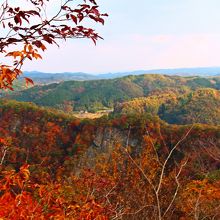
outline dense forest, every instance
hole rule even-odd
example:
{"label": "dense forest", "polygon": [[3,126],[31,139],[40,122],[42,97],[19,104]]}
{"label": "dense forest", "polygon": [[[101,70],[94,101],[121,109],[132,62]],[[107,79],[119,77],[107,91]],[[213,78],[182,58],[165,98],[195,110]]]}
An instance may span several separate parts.
{"label": "dense forest", "polygon": [[[112,219],[195,219],[195,217],[209,219],[218,219],[220,212],[219,207],[220,193],[220,128],[216,116],[219,110],[219,91],[214,89],[197,89],[193,91],[183,88],[168,90],[166,86],[164,92],[158,91],[153,92],[150,96],[136,99],[116,105],[113,113],[94,120],[87,119],[81,120],[61,111],[38,106],[32,103],[1,99],[0,106],[0,114],[1,126],[0,130],[1,158],[1,168],[4,172],[4,177],[1,181],[2,191],[1,204],[7,199],[9,205],[7,209],[2,205],[0,211],[5,216],[34,216],[33,219]],[[194,117],[203,105],[207,105],[211,101],[209,110],[214,113],[201,117]],[[165,121],[178,122],[184,125],[172,125],[163,121],[163,116]],[[191,124],[203,120],[207,116],[211,117],[202,124]],[[171,111],[177,112],[184,108],[183,114],[174,115]],[[10,207],[17,207],[12,214]],[[156,81],[160,86],[163,82]],[[17,206],[17,200],[21,206]]]}
{"label": "dense forest", "polygon": [[220,123],[220,94],[219,90],[206,88],[200,88],[193,91],[189,91],[182,94],[175,90],[167,90],[160,92],[155,92],[147,97],[143,97],[120,103],[116,103],[114,110],[114,114],[130,114],[128,115],[137,114],[135,115],[147,113],[154,115],[157,115],[163,120],[171,124],[190,124],[197,123],[219,125]]}
{"label": "dense forest", "polygon": [[107,108],[112,108],[116,102],[121,102],[130,100],[139,97],[147,96],[156,91],[174,91],[181,94],[199,88],[209,88],[220,89],[220,77],[212,77],[208,78],[196,77],[184,77],[160,75],[140,75],[138,76],[129,76],[116,79],[84,81],[70,81],[40,86],[36,86],[29,89],[14,93],[9,97],[21,101],[33,102],[39,105],[58,108],[63,110],[67,107],[75,111],[85,110],[95,112],[95,111]]}

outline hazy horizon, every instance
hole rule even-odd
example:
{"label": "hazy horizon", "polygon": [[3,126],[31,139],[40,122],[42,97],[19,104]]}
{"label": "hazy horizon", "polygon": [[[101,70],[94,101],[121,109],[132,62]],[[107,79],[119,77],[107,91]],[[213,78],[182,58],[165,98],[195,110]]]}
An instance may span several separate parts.
{"label": "hazy horizon", "polygon": [[49,73],[53,74],[62,73],[82,73],[94,75],[109,74],[125,73],[134,72],[138,72],[145,71],[150,72],[151,70],[153,74],[153,71],[170,71],[187,70],[193,70],[200,69],[198,70],[213,69],[219,69],[220,71],[220,66],[207,66],[201,67],[203,66],[199,66],[197,67],[187,67],[171,68],[167,68],[145,69],[141,69],[127,70],[123,71],[105,72],[92,72],[74,71],[64,71],[60,72],[54,71],[56,72],[50,72],[35,70],[24,70],[24,72],[34,72]]}
{"label": "hazy horizon", "polygon": [[[99,40],[96,47],[90,40],[82,39],[78,39],[61,43],[60,49],[55,46],[48,46],[48,50],[43,55],[43,61],[26,62],[23,70],[30,71],[35,70],[45,72],[85,72],[92,73],[121,72],[143,69],[155,69],[205,67],[208,66],[220,66],[218,56],[220,49],[220,16],[219,11],[220,5],[220,1],[216,0],[195,0],[177,1],[171,0],[167,1],[159,0],[154,1],[138,0],[133,4],[127,0],[113,0],[109,1],[97,1],[103,12],[107,12],[109,16],[106,20],[105,26],[93,24],[91,26],[95,28],[105,40]],[[56,10],[51,6],[50,11]]]}

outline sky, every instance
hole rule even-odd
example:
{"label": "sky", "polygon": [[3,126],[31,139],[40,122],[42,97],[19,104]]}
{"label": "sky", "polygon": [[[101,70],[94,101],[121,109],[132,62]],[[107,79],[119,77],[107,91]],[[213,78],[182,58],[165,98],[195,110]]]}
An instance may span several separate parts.
{"label": "sky", "polygon": [[[60,48],[53,46],[49,46],[47,51],[42,54],[44,60],[25,63],[24,69],[29,71],[58,72],[76,72],[99,73],[116,72],[168,68],[197,67],[212,66],[220,66],[220,0],[134,0],[99,0],[98,3],[102,11],[108,13],[109,15],[104,26],[94,24],[93,26],[105,40],[98,40],[97,46],[94,45],[91,40],[85,39],[74,39],[67,42],[61,42]],[[59,0],[51,0],[55,2]]]}

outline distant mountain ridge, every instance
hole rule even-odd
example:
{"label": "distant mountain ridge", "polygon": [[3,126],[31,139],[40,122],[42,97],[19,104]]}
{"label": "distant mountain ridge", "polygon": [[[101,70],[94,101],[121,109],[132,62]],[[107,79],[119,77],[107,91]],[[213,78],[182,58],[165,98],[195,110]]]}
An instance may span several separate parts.
{"label": "distant mountain ridge", "polygon": [[220,67],[200,67],[196,68],[182,68],[164,69],[160,69],[144,70],[140,70],[128,72],[109,73],[97,75],[107,79],[121,77],[131,75],[153,74],[162,74],[169,75],[188,76],[201,76],[205,77],[212,76],[220,76]]}
{"label": "distant mountain ridge", "polygon": [[22,74],[21,79],[25,77],[31,78],[35,83],[43,83],[47,84],[57,82],[73,80],[83,81],[86,80],[93,80],[97,79],[97,77],[91,74],[89,74],[81,72],[76,72],[72,73],[68,72],[58,73],[49,73],[34,71],[29,72],[25,71],[23,75]]}
{"label": "distant mountain ridge", "polygon": [[109,79],[119,78],[125,76],[132,75],[153,74],[177,75],[180,76],[200,76],[204,77],[213,76],[220,76],[220,67],[200,67],[196,68],[187,68],[165,69],[159,69],[145,70],[141,70],[126,72],[105,73],[101,74],[93,74],[81,72],[68,72],[54,73],[50,73],[34,71],[25,71],[21,79],[24,77],[28,77],[33,79],[36,83],[44,83],[48,84],[49,83],[65,81],[74,80],[82,81],[87,80]]}

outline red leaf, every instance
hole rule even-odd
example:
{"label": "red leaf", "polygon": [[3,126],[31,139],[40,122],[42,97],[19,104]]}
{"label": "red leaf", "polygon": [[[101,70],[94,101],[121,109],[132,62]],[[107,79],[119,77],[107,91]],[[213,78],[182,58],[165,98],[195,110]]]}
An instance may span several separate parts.
{"label": "red leaf", "polygon": [[73,20],[76,25],[77,25],[77,21],[78,23],[77,18],[77,17],[73,15],[70,15],[72,20]]}
{"label": "red leaf", "polygon": [[22,22],[22,21],[19,15],[17,14],[14,18],[15,23],[18,24],[18,22],[21,26]]}
{"label": "red leaf", "polygon": [[26,86],[30,85],[28,84],[34,85],[34,82],[29,78],[25,77]]}

